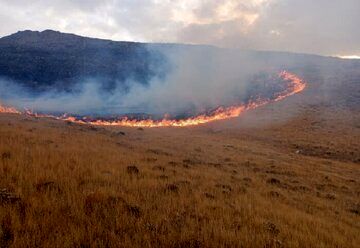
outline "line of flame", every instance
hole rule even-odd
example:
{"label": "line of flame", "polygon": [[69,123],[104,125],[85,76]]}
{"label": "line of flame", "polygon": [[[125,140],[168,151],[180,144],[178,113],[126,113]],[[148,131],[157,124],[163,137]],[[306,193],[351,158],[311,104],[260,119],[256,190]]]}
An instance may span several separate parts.
{"label": "line of flame", "polygon": [[21,114],[21,112],[16,109],[12,107],[8,107],[1,105],[1,102],[0,105],[0,113],[6,113],[17,114]]}
{"label": "line of flame", "polygon": [[[289,86],[283,91],[276,94],[274,99],[258,99],[244,105],[225,107],[220,107],[211,113],[209,114],[204,114],[184,119],[176,120],[167,119],[157,120],[150,119],[142,120],[131,120],[126,117],[116,120],[111,121],[101,120],[97,120],[87,121],[75,118],[75,117],[63,115],[64,116],[57,116],[33,113],[33,112],[27,110],[22,114],[38,117],[45,117],[50,118],[82,124],[87,124],[99,126],[114,126],[137,127],[182,127],[199,125],[219,120],[222,120],[237,117],[247,110],[253,109],[269,103],[279,101],[285,98],[298,93],[304,90],[307,83],[296,75],[286,71],[283,71],[278,74],[280,78],[289,83]],[[19,114],[22,113],[14,108],[4,107],[0,106],[0,113],[14,113]]]}

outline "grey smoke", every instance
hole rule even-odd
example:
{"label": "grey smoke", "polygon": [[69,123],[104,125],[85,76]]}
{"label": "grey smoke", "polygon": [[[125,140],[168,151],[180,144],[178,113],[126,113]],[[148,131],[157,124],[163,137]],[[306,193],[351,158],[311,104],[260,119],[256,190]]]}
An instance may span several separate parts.
{"label": "grey smoke", "polygon": [[44,93],[33,94],[30,90],[15,83],[4,80],[0,81],[1,92],[0,99],[6,103],[21,109],[26,108],[40,112],[84,114],[112,114],[143,113],[161,115],[168,113],[174,115],[185,113],[199,113],[221,106],[238,104],[245,98],[251,77],[257,73],[264,71],[267,65],[254,59],[255,55],[237,50],[223,50],[207,47],[188,47],[184,49],[168,49],[165,54],[172,68],[164,78],[153,77],[147,85],[132,81],[129,81],[125,84],[131,87],[126,92],[120,86],[110,91],[105,91],[102,86],[102,82],[94,79],[88,79],[83,82],[79,82],[73,92],[60,92],[54,89],[49,90]]}
{"label": "grey smoke", "polygon": [[37,112],[58,113],[68,113],[82,115],[119,115],[131,113],[149,114],[158,116],[169,114],[173,116],[186,114],[191,115],[208,111],[221,106],[226,106],[239,104],[246,100],[254,76],[261,74],[274,74],[284,69],[288,69],[295,73],[311,73],[318,76],[334,74],[340,68],[338,59],[307,55],[282,53],[268,53],[230,49],[219,49],[214,47],[198,46],[190,46],[164,49],[150,46],[148,51],[163,52],[171,68],[165,77],[153,77],[146,85],[130,80],[124,83],[130,88],[125,92],[123,85],[119,85],[110,91],[105,90],[101,81],[91,78],[78,82],[72,92],[65,92],[52,89],[45,92],[35,94],[30,90],[18,84],[4,80],[0,80],[0,99],[7,104],[22,109],[27,108]]}

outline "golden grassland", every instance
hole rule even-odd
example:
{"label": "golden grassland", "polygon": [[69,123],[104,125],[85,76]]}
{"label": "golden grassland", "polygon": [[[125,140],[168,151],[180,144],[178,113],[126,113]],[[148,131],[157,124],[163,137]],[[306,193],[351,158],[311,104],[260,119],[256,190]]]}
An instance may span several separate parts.
{"label": "golden grassland", "polygon": [[0,115],[0,247],[275,247],[359,247],[360,241],[360,125],[359,112],[330,108],[319,104],[315,106],[298,104],[296,113],[284,114],[290,102],[301,98],[297,96],[291,99],[250,112],[237,119],[193,128],[163,128],[153,129],[105,128],[74,124],[47,119],[39,119],[18,115]]}

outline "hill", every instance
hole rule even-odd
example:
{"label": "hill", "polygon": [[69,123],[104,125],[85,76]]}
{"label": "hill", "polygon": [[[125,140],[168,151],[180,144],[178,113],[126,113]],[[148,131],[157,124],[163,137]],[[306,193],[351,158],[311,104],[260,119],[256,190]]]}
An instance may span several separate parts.
{"label": "hill", "polygon": [[[209,46],[176,44],[167,44],[145,43],[115,41],[84,37],[72,34],[63,33],[51,30],[46,30],[41,32],[28,30],[18,32],[0,39],[0,78],[9,79],[36,91],[42,91],[51,89],[72,90],[77,82],[91,78],[95,78],[102,82],[103,86],[110,89],[116,85],[122,85],[124,92],[130,86],[125,84],[127,80],[132,80],[146,85],[152,77],[163,77],[171,71],[172,64],[167,55],[174,51],[193,54],[197,54],[199,65],[193,64],[201,69],[208,62],[219,56],[235,57],[238,61],[251,59],[255,63],[282,69],[288,68],[295,69],[317,69],[311,67],[324,67],[328,70],[335,65],[341,64],[345,66],[358,65],[358,61],[349,61],[312,55],[277,52],[245,51],[218,48]],[[192,58],[190,62],[196,63]]]}

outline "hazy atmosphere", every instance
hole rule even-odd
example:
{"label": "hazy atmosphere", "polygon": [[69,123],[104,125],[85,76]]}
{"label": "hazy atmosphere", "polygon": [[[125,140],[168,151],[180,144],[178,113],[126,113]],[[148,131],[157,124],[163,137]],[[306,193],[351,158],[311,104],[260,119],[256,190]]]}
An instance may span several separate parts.
{"label": "hazy atmosphere", "polygon": [[229,0],[221,1],[211,0],[207,1],[195,0],[184,1],[180,0],[105,0],[101,1],[89,0],[56,0],[52,1],[40,0],[31,1],[21,0],[0,0],[0,22],[7,25],[0,25],[0,36],[8,35],[17,31],[26,29],[37,30],[51,29],[93,37],[117,40],[123,40],[153,42],[170,42],[210,44],[224,47],[267,50],[275,50],[310,53],[325,55],[354,56],[360,56],[360,30],[357,25],[360,21],[360,0]]}
{"label": "hazy atmosphere", "polygon": [[[0,26],[0,35],[4,36],[24,30],[42,31],[51,29],[62,32],[91,37],[118,40],[164,43],[168,42],[213,45],[233,50],[217,50],[211,47],[192,48],[138,45],[133,52],[124,45],[123,50],[103,41],[93,41],[54,32],[22,32],[5,38],[5,47],[19,41],[17,49],[22,46],[43,50],[37,54],[38,59],[28,56],[34,65],[14,63],[13,68],[27,68],[27,73],[6,69],[6,73],[0,77],[1,92],[0,97],[4,103],[22,109],[27,108],[37,111],[82,114],[96,113],[109,114],[139,113],[156,114],[172,113],[179,114],[186,113],[190,114],[199,113],[221,106],[240,104],[247,96],[252,79],[265,71],[275,71],[304,65],[304,61],[296,56],[267,55],[262,57],[244,50],[286,51],[334,56],[360,56],[360,31],[356,24],[360,22],[360,4],[359,0],[334,1],[286,0],[216,1],[147,1],[143,0],[127,1],[114,0],[96,1],[31,1],[16,1],[0,0],[0,22],[8,24]],[[51,49],[57,49],[56,59],[46,55]],[[115,50],[123,54],[129,54],[129,59],[117,57]],[[8,59],[3,56],[4,66],[8,68]],[[69,49],[73,44],[78,44],[74,50]],[[67,45],[64,49],[57,41]],[[61,60],[68,61],[65,65]],[[94,48],[97,54],[93,55]]]}

